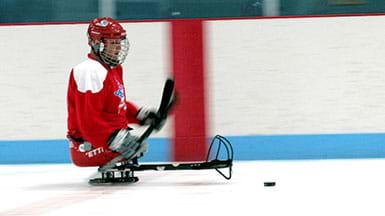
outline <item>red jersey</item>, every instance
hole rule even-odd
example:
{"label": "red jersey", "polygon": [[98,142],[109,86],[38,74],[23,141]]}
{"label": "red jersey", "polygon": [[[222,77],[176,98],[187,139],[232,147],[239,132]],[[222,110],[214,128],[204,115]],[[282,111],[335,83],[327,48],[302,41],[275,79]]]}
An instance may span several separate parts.
{"label": "red jersey", "polygon": [[[138,109],[135,105],[126,100],[121,65],[111,68],[102,64],[96,60],[89,54],[88,59],[74,67],[70,74],[67,98],[68,120],[68,136],[78,140],[84,140],[92,144],[93,153],[89,153],[82,151],[79,152],[78,146],[71,145],[71,155],[75,164],[82,166],[87,166],[102,165],[116,155],[109,150],[107,142],[112,133],[123,128],[128,128],[128,123],[138,123],[136,116]],[[74,154],[81,153],[90,159],[91,161],[79,161]],[[111,154],[107,157],[103,156],[104,160],[96,159],[98,154]],[[96,161],[92,161],[95,157]]]}

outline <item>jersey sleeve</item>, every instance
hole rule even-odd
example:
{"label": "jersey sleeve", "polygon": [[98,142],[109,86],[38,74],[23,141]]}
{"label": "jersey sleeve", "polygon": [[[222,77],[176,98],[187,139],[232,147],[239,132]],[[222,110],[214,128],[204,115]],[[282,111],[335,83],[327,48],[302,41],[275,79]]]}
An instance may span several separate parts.
{"label": "jersey sleeve", "polygon": [[132,123],[139,124],[140,121],[137,118],[137,114],[139,109],[138,108],[135,104],[129,101],[126,101],[127,110],[126,111],[126,116],[129,123]]}

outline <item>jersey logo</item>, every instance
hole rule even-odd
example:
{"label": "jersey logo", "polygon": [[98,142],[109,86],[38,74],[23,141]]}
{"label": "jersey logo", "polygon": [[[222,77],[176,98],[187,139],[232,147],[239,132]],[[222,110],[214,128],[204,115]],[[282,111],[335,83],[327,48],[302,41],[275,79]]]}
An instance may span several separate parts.
{"label": "jersey logo", "polygon": [[120,98],[120,99],[124,99],[124,90],[122,86],[120,84],[118,90],[114,92],[114,95]]}
{"label": "jersey logo", "polygon": [[126,110],[127,108],[127,106],[125,100],[124,89],[123,85],[118,82],[118,91],[117,89],[114,93],[114,95],[120,98],[120,102],[118,106],[118,114],[119,112],[120,114],[121,110]]}
{"label": "jersey logo", "polygon": [[100,148],[97,148],[87,152],[85,152],[86,156],[89,156],[87,157],[91,158],[98,155],[103,153],[104,152],[104,148],[102,147],[98,147]]}

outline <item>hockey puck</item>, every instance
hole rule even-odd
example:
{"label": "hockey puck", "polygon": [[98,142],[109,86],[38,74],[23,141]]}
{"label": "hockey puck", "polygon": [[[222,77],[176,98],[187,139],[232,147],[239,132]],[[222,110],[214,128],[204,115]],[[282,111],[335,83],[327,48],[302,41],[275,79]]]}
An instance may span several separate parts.
{"label": "hockey puck", "polygon": [[276,185],[276,182],[264,182],[264,186],[267,187],[271,187]]}

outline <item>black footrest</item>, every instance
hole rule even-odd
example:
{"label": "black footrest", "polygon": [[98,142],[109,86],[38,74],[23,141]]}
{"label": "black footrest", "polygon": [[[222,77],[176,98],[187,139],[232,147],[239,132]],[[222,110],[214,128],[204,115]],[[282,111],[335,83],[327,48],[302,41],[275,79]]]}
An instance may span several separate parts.
{"label": "black footrest", "polygon": [[98,185],[115,184],[125,184],[134,183],[139,181],[139,178],[137,177],[118,177],[116,178],[97,178],[91,179],[89,180],[89,184],[94,185]]}
{"label": "black footrest", "polygon": [[100,172],[100,177],[92,179],[89,180],[89,184],[94,185],[117,184],[123,184],[134,183],[138,181],[139,181],[138,177],[134,176],[134,172],[129,170],[111,169],[109,170],[104,172]]}

